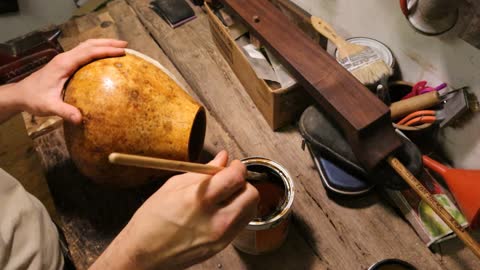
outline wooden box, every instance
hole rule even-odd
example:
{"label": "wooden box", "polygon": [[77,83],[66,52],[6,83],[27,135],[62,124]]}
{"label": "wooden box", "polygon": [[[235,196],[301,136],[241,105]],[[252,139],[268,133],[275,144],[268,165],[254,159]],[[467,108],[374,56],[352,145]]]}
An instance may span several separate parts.
{"label": "wooden box", "polygon": [[272,129],[275,130],[295,122],[299,117],[305,108],[313,102],[312,99],[300,85],[296,84],[288,88],[271,89],[263,79],[259,79],[239,46],[235,42],[229,33],[229,30],[212,11],[206,3],[205,8],[208,14],[211,32],[215,43],[230,66]]}

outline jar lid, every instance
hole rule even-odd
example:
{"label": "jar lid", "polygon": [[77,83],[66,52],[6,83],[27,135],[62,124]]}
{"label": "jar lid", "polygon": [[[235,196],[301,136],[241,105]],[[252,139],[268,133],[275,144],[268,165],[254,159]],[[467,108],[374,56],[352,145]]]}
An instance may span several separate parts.
{"label": "jar lid", "polygon": [[[382,59],[386,64],[392,68],[394,67],[395,61],[393,55],[391,51],[386,45],[381,42],[371,38],[361,37],[352,37],[354,38],[349,38],[345,40],[351,43],[369,47],[377,53]],[[336,48],[334,53],[336,60],[338,57],[338,51]]]}
{"label": "jar lid", "polygon": [[386,259],[378,262],[369,267],[368,270],[417,270],[414,266],[407,262],[399,259]]}

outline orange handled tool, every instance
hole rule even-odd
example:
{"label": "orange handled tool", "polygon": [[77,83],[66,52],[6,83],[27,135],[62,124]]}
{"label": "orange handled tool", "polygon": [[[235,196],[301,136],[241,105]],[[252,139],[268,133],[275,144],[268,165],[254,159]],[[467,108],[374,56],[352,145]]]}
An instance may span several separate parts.
{"label": "orange handled tool", "polygon": [[480,224],[479,220],[480,214],[480,170],[467,170],[450,168],[426,156],[423,156],[423,162],[426,167],[441,175],[444,179],[468,221],[473,228],[478,227]]}
{"label": "orange handled tool", "polygon": [[453,97],[449,94],[459,91],[465,90],[467,87],[463,87],[448,91],[433,91],[419,95],[406,99],[394,102],[390,105],[391,119],[395,120],[410,114],[410,113],[418,111],[427,109],[439,104],[443,101]]}
{"label": "orange handled tool", "polygon": [[437,112],[432,110],[423,110],[415,112],[414,112],[408,115],[397,123],[399,125],[412,126],[421,125],[427,123],[432,123],[438,120],[440,120],[437,116]]}

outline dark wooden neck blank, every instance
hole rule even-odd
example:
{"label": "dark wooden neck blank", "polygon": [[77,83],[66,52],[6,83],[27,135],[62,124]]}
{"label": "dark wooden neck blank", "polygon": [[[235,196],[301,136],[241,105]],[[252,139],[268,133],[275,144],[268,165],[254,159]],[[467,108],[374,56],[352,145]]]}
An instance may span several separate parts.
{"label": "dark wooden neck blank", "polygon": [[267,0],[219,0],[236,13],[236,14],[250,29],[283,63],[330,117],[337,123],[344,133],[358,159],[367,170],[374,168],[402,144],[392,128],[389,109],[373,94],[304,33],[287,19],[285,15]]}

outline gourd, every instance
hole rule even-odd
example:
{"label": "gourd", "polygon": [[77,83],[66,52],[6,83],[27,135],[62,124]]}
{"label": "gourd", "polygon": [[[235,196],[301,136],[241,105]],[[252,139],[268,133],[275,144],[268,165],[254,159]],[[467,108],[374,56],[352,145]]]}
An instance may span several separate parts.
{"label": "gourd", "polygon": [[71,157],[79,171],[96,183],[124,187],[142,185],[153,177],[165,175],[167,172],[109,164],[108,155],[113,152],[136,154],[185,161],[196,160],[203,147],[206,127],[206,116],[204,108],[185,92],[175,78],[158,62],[138,52],[127,49],[125,56],[100,59],[83,66],[72,77],[65,88],[64,101],[78,108],[82,114],[82,121],[81,125],[64,124],[65,141]]}

